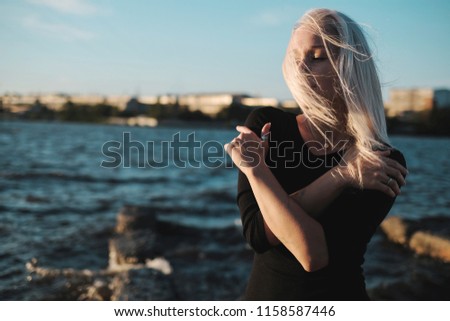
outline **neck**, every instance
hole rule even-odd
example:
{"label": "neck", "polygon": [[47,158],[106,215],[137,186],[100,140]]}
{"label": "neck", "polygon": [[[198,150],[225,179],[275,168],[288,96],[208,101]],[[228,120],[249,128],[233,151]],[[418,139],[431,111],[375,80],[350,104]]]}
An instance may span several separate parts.
{"label": "neck", "polygon": [[[306,116],[302,115],[297,115],[297,121],[299,130],[306,144],[314,147],[318,154],[333,153],[338,151],[344,148],[348,148],[348,144],[351,140],[348,134],[343,131],[341,131],[334,127],[330,127],[323,129],[324,136],[311,122]],[[342,128],[346,128],[343,124],[336,127]]]}

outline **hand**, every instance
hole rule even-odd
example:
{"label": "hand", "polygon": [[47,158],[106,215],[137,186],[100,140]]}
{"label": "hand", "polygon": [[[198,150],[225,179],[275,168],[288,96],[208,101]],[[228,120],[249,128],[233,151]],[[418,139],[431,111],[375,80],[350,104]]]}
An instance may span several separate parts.
{"label": "hand", "polygon": [[[229,143],[224,145],[225,150],[231,157],[235,165],[246,175],[252,170],[260,166],[265,165],[265,156],[269,146],[269,141],[261,139],[247,127],[243,126],[237,126],[236,130],[241,133]],[[267,123],[262,127],[261,136],[269,137],[271,123]]]}
{"label": "hand", "polygon": [[[408,173],[407,169],[396,161],[388,158],[392,150],[378,151],[373,152],[379,156],[375,163],[363,158],[354,149],[350,149],[344,156],[342,160],[348,165],[344,167],[339,166],[339,170],[345,181],[348,186],[377,190],[382,192],[392,197],[394,197],[400,194],[400,187],[406,184],[405,177]],[[349,168],[355,168],[358,163],[360,164],[362,180],[362,184],[355,178],[349,174]]]}

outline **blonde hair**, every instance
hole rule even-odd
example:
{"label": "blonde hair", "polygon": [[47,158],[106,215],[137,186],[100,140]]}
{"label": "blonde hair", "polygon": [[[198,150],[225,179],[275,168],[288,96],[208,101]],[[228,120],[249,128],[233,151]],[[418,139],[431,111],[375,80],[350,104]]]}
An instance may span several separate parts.
{"label": "blonde hair", "polygon": [[[364,158],[375,163],[379,157],[372,150],[382,148],[389,143],[386,126],[380,83],[372,54],[361,27],[349,17],[337,11],[326,9],[313,9],[304,14],[300,21],[295,25],[283,64],[283,72],[285,80],[294,98],[311,124],[328,142],[332,144],[325,135],[326,128],[342,126],[341,131],[349,137],[354,152],[359,154]],[[301,27],[322,38],[328,58],[336,74],[335,90],[345,103],[346,109],[345,114],[339,114],[332,106],[332,102],[318,94],[311,87],[308,74],[299,67],[293,48],[294,32]],[[362,180],[360,163],[350,164],[349,170],[352,176],[358,179],[362,188]],[[332,45],[339,50],[337,56],[331,53]]]}

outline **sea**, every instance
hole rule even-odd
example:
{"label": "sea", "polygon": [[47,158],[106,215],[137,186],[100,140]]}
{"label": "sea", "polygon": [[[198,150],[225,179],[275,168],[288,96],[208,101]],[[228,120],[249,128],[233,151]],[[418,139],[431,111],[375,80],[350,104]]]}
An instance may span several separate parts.
{"label": "sea", "polygon": [[[56,269],[66,268],[96,270],[105,269],[108,264],[108,238],[115,226],[117,214],[124,205],[152,207],[164,214],[164,219],[181,225],[205,229],[225,229],[239,225],[239,214],[235,199],[236,193],[237,171],[221,147],[237,135],[234,129],[221,126],[199,126],[186,124],[181,127],[161,126],[150,128],[97,124],[4,120],[0,124],[0,300],[42,300],[46,298],[37,289],[38,284],[31,282],[25,263],[37,258],[40,265]],[[403,152],[410,172],[407,182],[389,215],[397,215],[407,219],[418,220],[429,217],[450,217],[450,138],[402,136],[391,136],[392,144]],[[367,286],[371,288],[412,281],[404,276],[415,267],[420,270],[429,265],[416,262],[417,258],[400,255],[404,250],[388,244],[378,233],[369,245],[365,266]],[[426,288],[421,291],[433,291]]]}

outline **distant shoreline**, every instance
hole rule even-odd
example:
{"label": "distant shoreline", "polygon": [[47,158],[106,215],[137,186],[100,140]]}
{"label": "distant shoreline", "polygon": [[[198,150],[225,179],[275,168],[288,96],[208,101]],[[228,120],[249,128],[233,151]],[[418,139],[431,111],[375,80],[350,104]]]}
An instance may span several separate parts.
{"label": "distant shoreline", "polygon": [[[170,119],[166,119],[158,120],[157,126],[134,126],[126,124],[128,118],[123,118],[123,123],[111,123],[109,117],[100,121],[65,120],[59,119],[49,119],[41,118],[31,119],[9,114],[0,114],[0,121],[9,121],[36,122],[40,122],[76,124],[93,124],[115,126],[140,127],[143,128],[156,128],[160,127],[167,128],[202,128],[233,129],[238,125],[242,124],[245,122],[235,121],[213,120],[192,120]],[[428,137],[437,138],[441,137],[446,138],[450,137],[450,134],[443,134],[424,131],[415,131],[411,124],[399,125],[394,129],[388,130],[388,135],[393,136]]]}

